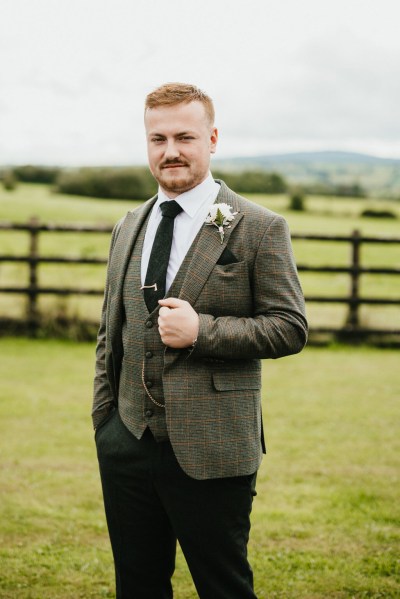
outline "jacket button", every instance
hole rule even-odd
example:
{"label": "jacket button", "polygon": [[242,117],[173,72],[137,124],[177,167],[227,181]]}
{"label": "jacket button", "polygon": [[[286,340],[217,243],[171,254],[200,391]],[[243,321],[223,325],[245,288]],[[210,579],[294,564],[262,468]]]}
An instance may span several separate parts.
{"label": "jacket button", "polygon": [[153,327],[153,322],[151,320],[147,320],[145,324],[145,326],[149,329]]}
{"label": "jacket button", "polygon": [[151,409],[146,409],[145,411],[145,415],[148,419],[149,418],[153,416],[153,410]]}
{"label": "jacket button", "polygon": [[153,382],[151,381],[146,381],[146,383],[145,383],[147,388],[151,388],[153,386]]}
{"label": "jacket button", "polygon": [[151,351],[146,351],[145,355],[148,359],[153,357],[153,352]]}

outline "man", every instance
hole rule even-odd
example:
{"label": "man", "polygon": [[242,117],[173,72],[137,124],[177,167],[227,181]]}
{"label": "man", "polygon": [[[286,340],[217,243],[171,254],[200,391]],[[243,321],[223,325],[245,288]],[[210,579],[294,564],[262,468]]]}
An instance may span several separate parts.
{"label": "man", "polygon": [[221,181],[214,181],[209,171],[210,155],[215,152],[218,136],[211,99],[194,85],[166,84],[146,96],[145,123],[150,170],[159,184],[158,195],[130,213],[115,227],[112,237],[103,310],[98,338],[93,418],[108,527],[115,561],[117,595],[119,599],[159,599],[173,597],[171,578],[174,570],[176,541],[181,545],[200,599],[254,599],[252,572],[246,557],[255,480],[264,447],[260,399],[260,358],[275,358],[299,352],[305,344],[307,331],[303,298],[296,271],[288,230],[283,218],[236,195]]}

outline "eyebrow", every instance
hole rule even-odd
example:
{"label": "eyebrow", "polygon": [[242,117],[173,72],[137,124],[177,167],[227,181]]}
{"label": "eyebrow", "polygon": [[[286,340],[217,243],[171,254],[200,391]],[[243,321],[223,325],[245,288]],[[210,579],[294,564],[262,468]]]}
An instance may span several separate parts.
{"label": "eyebrow", "polygon": [[[195,132],[193,131],[187,130],[189,131],[183,131],[173,135],[175,136],[173,137],[178,137],[188,135],[195,135]],[[165,137],[165,134],[161,133],[154,132],[150,132],[148,136],[152,136]]]}

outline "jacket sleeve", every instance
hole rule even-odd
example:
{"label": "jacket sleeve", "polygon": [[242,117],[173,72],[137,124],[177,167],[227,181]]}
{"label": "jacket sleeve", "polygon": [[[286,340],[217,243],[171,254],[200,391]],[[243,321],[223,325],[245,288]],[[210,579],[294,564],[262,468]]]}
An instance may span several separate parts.
{"label": "jacket sleeve", "polygon": [[253,313],[251,317],[223,316],[216,318],[209,314],[199,314],[200,323],[198,339],[192,356],[225,359],[277,358],[300,352],[307,340],[307,325],[304,301],[293,254],[288,226],[284,218],[277,214],[262,237],[256,253],[251,281],[253,294]]}
{"label": "jacket sleeve", "polygon": [[97,337],[94,385],[94,390],[92,410],[93,427],[96,428],[107,415],[114,404],[114,400],[111,391],[106,370],[106,349],[107,329],[106,325],[107,319],[108,290],[109,274],[109,266],[112,252],[120,227],[122,220],[114,228],[111,239],[108,261],[107,274],[102,308],[100,325]]}

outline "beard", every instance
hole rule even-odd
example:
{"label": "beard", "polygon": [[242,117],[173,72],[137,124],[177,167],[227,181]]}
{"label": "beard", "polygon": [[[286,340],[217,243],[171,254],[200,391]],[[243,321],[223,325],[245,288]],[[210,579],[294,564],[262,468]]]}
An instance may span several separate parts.
{"label": "beard", "polygon": [[[195,170],[193,172],[191,165],[185,162],[176,160],[162,164],[152,173],[155,178],[161,187],[163,189],[167,192],[173,193],[178,195],[192,189],[202,182],[206,177],[208,173],[208,169],[205,173]],[[181,166],[172,167],[172,165],[179,165]]]}

